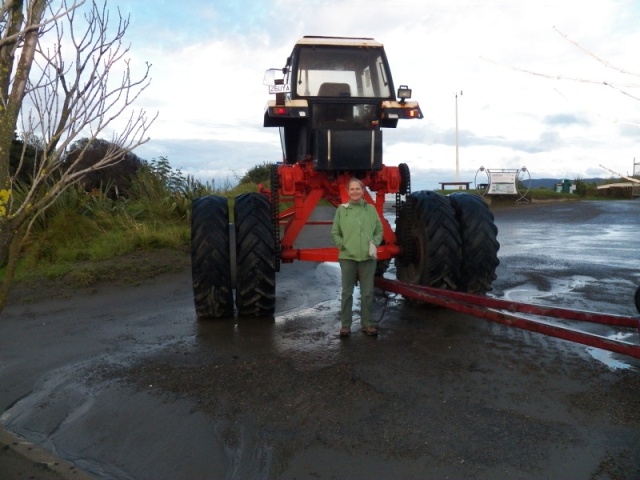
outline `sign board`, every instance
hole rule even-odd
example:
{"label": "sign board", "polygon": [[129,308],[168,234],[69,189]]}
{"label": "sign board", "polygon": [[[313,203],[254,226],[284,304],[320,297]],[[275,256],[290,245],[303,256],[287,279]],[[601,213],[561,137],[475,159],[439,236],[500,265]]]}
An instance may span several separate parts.
{"label": "sign board", "polygon": [[[482,166],[477,170],[475,182],[480,193],[483,196],[487,194],[502,195],[519,195],[519,199],[516,199],[516,203],[529,202],[526,196],[530,188],[530,175],[525,166],[519,169],[487,169]],[[477,179],[481,171],[486,175],[489,183],[484,183],[478,184]],[[529,177],[525,180],[525,175]]]}
{"label": "sign board", "polygon": [[517,175],[517,171],[509,172],[497,172],[489,171],[489,178],[490,182],[487,194],[518,194],[516,186]]}

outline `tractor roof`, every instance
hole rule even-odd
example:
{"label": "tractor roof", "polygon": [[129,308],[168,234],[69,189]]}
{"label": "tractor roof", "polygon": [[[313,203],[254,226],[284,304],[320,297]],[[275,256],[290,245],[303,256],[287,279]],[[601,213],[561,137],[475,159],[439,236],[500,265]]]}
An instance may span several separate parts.
{"label": "tractor roof", "polygon": [[305,36],[297,42],[297,45],[314,45],[337,46],[348,46],[371,47],[382,47],[382,44],[369,37],[341,37],[319,36]]}

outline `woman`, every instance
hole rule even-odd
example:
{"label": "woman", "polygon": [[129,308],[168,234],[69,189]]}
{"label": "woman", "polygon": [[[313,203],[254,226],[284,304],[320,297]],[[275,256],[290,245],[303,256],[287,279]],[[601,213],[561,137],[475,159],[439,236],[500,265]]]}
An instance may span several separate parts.
{"label": "woman", "polygon": [[377,246],[382,242],[382,224],[374,206],[364,201],[364,185],[359,179],[353,178],[348,182],[347,188],[349,202],[339,205],[334,218],[332,229],[332,238],[339,250],[339,261],[341,269],[342,287],[340,319],[341,323],[340,336],[345,337],[350,335],[352,320],[353,290],[357,279],[359,279],[361,295],[361,324],[363,333],[374,336],[378,334],[377,329],[372,317],[373,299],[373,287],[377,261],[369,252],[369,245],[371,241]]}

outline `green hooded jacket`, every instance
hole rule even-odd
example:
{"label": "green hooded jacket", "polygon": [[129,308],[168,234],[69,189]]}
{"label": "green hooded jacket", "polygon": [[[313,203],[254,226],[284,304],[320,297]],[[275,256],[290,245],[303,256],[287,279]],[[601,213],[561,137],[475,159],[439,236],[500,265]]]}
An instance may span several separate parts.
{"label": "green hooded jacket", "polygon": [[337,208],[332,227],[332,237],[334,242],[339,249],[339,259],[345,259],[361,261],[372,259],[369,255],[369,241],[372,240],[377,246],[381,245],[383,230],[382,224],[374,206],[361,199],[358,203],[348,203],[342,204]]}

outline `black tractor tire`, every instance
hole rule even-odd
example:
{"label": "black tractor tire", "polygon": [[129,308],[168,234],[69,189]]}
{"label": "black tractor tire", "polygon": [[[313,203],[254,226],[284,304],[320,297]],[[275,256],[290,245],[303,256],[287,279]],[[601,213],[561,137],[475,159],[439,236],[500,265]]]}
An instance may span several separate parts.
{"label": "black tractor tire", "polygon": [[405,195],[410,193],[411,184],[410,179],[410,171],[408,165],[404,163],[398,165],[401,180],[400,181],[399,189],[398,193],[401,195]]}
{"label": "black tractor tire", "polygon": [[407,196],[401,207],[396,226],[396,234],[398,242],[404,250],[396,260],[397,279],[408,283],[456,291],[461,259],[461,242],[459,228],[454,211],[446,197],[435,192],[419,191]]}
{"label": "black tractor tire", "polygon": [[491,284],[496,278],[496,269],[499,265],[498,252],[500,246],[497,237],[498,230],[494,222],[494,217],[485,201],[479,196],[467,193],[459,192],[448,196],[450,202],[455,211],[457,220],[460,227],[460,234],[462,242],[462,261],[458,286],[460,291],[477,294],[483,294],[491,290]]}
{"label": "black tractor tire", "polygon": [[196,312],[199,319],[223,319],[233,317],[234,311],[231,276],[228,203],[225,197],[211,195],[195,199],[192,204],[191,223],[191,253],[192,277],[194,300]]}
{"label": "black tractor tire", "polygon": [[260,193],[248,193],[236,196],[234,211],[236,239],[237,274],[236,297],[236,305],[239,316],[252,317],[261,317],[272,316],[275,310],[276,270],[276,250],[271,221],[271,207],[268,197]]}

